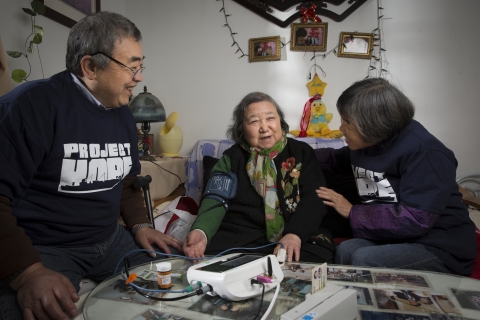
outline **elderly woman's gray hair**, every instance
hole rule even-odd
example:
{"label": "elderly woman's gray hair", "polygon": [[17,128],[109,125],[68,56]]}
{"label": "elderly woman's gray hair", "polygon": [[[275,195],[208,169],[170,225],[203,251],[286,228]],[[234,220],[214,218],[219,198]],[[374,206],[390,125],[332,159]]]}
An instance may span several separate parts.
{"label": "elderly woman's gray hair", "polygon": [[280,118],[281,127],[284,132],[287,133],[289,132],[289,127],[284,118],[284,114],[280,106],[276,103],[274,99],[267,94],[259,92],[254,92],[245,96],[238,105],[234,108],[232,119],[232,123],[229,127],[227,131],[227,138],[237,143],[241,143],[244,142],[243,122],[245,116],[245,112],[248,106],[253,103],[265,101],[271,102],[275,106]]}
{"label": "elderly woman's gray hair", "polygon": [[[125,38],[132,38],[137,41],[140,41],[142,37],[140,32],[133,22],[119,14],[111,12],[100,11],[86,16],[74,25],[70,31],[67,42],[66,69],[77,76],[83,76],[80,64],[81,59],[86,55],[90,55],[99,52],[112,56],[117,41],[121,41]],[[103,55],[96,55],[91,58],[99,68],[105,69],[111,60]]]}
{"label": "elderly woman's gray hair", "polygon": [[399,133],[412,121],[415,110],[411,101],[397,88],[386,80],[381,78],[371,78],[356,82],[342,93],[337,102],[337,109],[342,119],[356,128],[363,141],[369,143],[377,143],[393,136]]}

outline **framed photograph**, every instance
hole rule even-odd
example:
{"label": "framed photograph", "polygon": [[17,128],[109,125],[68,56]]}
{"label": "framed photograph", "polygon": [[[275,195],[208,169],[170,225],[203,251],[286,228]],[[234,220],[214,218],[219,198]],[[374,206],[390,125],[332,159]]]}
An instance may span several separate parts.
{"label": "framed photograph", "polygon": [[249,39],[249,62],[265,61],[280,60],[281,56],[280,40],[280,36],[274,36],[270,37],[255,38]]}
{"label": "framed photograph", "polygon": [[369,59],[372,57],[373,48],[374,34],[368,33],[346,32],[341,32],[340,35],[338,50],[337,56],[342,57]]}
{"label": "framed photograph", "polygon": [[46,6],[45,16],[65,26],[70,28],[77,22],[88,14],[99,11],[101,10],[100,5],[101,0],[39,0]]}
{"label": "framed photograph", "polygon": [[290,49],[293,51],[326,51],[327,45],[328,23],[309,23],[305,24],[295,23],[291,23],[291,34]]}

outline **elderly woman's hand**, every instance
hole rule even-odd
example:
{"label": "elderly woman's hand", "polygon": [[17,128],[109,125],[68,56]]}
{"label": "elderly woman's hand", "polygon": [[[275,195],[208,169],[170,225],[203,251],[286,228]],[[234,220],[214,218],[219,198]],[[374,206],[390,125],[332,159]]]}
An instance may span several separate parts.
{"label": "elderly woman's hand", "polygon": [[353,205],[339,193],[337,193],[331,189],[323,187],[316,190],[318,196],[322,199],[324,199],[323,203],[334,208],[340,215],[346,218],[349,218],[351,209]]}
{"label": "elderly woman's hand", "polygon": [[193,258],[197,257],[199,258],[203,258],[207,243],[205,236],[202,231],[196,230],[192,230],[187,236],[183,244],[183,250],[185,254],[189,257]]}
{"label": "elderly woman's hand", "polygon": [[[301,240],[297,235],[293,234],[285,234],[279,242],[283,243],[283,247],[286,251],[286,262],[291,262],[294,257],[295,261],[299,261],[300,257]],[[276,247],[274,251],[274,255],[276,255],[281,246],[280,245]]]}

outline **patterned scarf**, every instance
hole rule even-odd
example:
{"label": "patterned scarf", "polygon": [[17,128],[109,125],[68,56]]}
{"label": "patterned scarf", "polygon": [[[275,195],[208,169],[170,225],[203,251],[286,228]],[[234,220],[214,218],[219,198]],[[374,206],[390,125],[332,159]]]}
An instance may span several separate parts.
{"label": "patterned scarf", "polygon": [[270,242],[275,242],[281,239],[284,226],[284,220],[279,203],[277,192],[277,171],[273,160],[278,154],[282,152],[287,143],[287,138],[285,133],[283,133],[282,139],[269,149],[259,149],[254,147],[250,147],[246,141],[241,146],[251,154],[247,162],[246,169],[252,185],[260,196],[264,199],[265,214],[267,238]]}

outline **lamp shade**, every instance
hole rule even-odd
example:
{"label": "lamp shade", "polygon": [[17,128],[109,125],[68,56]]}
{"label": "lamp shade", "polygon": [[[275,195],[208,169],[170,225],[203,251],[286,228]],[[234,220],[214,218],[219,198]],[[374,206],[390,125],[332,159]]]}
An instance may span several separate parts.
{"label": "lamp shade", "polygon": [[130,101],[129,106],[130,109],[136,122],[164,122],[166,119],[166,113],[163,105],[157,97],[147,91],[146,85],[143,92],[139,94]]}

